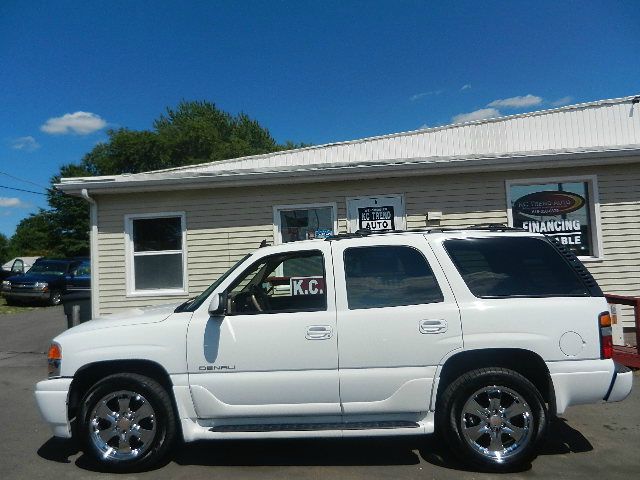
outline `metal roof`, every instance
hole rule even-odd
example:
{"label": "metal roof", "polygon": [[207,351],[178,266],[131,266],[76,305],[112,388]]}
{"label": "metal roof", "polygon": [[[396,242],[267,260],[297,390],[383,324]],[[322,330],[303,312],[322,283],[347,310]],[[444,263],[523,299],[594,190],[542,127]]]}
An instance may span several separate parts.
{"label": "metal roof", "polygon": [[532,161],[552,160],[569,155],[573,157],[640,154],[640,96],[630,96],[623,98],[604,100],[521,114],[343,142],[188,166],[142,173],[99,177],[63,178],[57,187],[70,193],[78,193],[82,188],[111,190],[144,188],[159,189],[163,184],[188,183],[196,185],[206,181],[221,184],[260,184],[269,178],[296,177],[317,181],[326,180],[328,175],[344,172],[355,174],[360,171],[391,170],[405,173],[412,169],[437,167],[443,173],[452,167],[483,168],[488,165],[506,164],[517,159]]}

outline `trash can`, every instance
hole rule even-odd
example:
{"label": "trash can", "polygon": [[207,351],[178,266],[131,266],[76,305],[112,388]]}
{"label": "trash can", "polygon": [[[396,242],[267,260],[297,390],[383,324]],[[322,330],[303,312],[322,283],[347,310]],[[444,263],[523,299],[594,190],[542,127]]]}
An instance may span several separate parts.
{"label": "trash can", "polygon": [[62,302],[67,320],[68,328],[70,328],[86,321],[90,320],[92,315],[91,310],[91,293],[89,289],[85,291],[76,291],[67,293],[62,296]]}

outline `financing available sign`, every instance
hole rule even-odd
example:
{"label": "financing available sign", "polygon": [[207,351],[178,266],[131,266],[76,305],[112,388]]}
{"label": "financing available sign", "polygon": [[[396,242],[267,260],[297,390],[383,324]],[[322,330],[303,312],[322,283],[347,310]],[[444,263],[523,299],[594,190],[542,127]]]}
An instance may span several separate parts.
{"label": "financing available sign", "polygon": [[395,230],[394,213],[394,206],[368,206],[370,207],[358,208],[358,229],[367,229],[373,231]]}
{"label": "financing available sign", "polygon": [[590,248],[588,234],[588,204],[586,199],[581,195],[571,192],[556,190],[545,190],[526,194],[514,201],[512,210],[513,212],[514,226],[527,230],[533,233],[542,233],[549,236],[555,237],[564,245],[570,246],[579,255],[588,255]]}

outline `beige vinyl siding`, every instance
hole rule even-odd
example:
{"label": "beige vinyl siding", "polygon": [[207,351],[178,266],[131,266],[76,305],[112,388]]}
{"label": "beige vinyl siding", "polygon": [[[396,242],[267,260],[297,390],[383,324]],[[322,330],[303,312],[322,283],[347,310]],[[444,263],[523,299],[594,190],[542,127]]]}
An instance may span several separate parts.
{"label": "beige vinyl siding", "polygon": [[404,194],[408,228],[425,228],[427,211],[440,211],[444,213],[440,225],[444,227],[467,226],[480,223],[507,223],[505,180],[597,174],[605,260],[586,263],[606,292],[640,296],[640,227],[638,223],[640,204],[640,164],[574,169],[524,170],[515,172],[464,175],[439,175],[404,178],[381,178],[368,180],[257,187],[191,190],[104,195],[98,197],[99,300],[101,314],[113,313],[123,309],[176,301],[188,297],[126,297],[125,277],[124,216],[130,214],[184,211],[186,215],[189,296],[197,295],[243,255],[256,249],[263,239],[273,243],[273,207],[277,205],[336,203],[339,231],[346,231],[346,198],[373,195]]}

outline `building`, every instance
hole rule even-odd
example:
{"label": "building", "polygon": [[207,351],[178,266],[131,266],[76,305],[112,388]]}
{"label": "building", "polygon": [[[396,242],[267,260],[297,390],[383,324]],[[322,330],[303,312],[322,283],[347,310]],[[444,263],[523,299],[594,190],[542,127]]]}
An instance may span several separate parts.
{"label": "building", "polygon": [[277,243],[363,228],[380,229],[468,226],[481,223],[503,223],[555,235],[577,252],[606,292],[640,296],[640,97],[626,97],[498,118],[191,166],[138,174],[81,178],[63,178],[58,187],[67,193],[84,197],[91,205],[91,235],[93,315],[114,313],[129,308],[182,300],[199,293],[244,254],[257,248],[262,240]]}

